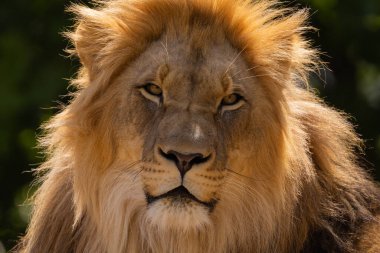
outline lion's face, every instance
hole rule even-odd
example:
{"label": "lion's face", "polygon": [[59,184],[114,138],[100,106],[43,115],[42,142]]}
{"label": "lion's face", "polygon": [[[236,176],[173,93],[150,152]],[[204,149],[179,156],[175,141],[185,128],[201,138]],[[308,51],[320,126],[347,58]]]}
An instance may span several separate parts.
{"label": "lion's face", "polygon": [[[208,40],[200,48],[193,42],[194,38],[171,39],[164,35],[160,40],[152,43],[149,47],[121,72],[111,85],[115,87],[118,104],[116,115],[118,159],[123,161],[125,167],[136,172],[133,184],[147,219],[152,223],[163,227],[178,226],[185,228],[194,228],[211,223],[215,213],[223,212],[223,202],[228,202],[232,199],[238,200],[247,197],[245,191],[251,192],[252,182],[250,187],[245,187],[246,180],[263,179],[272,173],[267,171],[260,174],[260,168],[256,168],[259,162],[254,155],[266,148],[260,140],[266,137],[267,130],[263,122],[272,115],[271,105],[257,79],[242,57],[242,53],[233,48],[226,39]],[[135,136],[132,140],[127,136]]]}
{"label": "lion's face", "polygon": [[[302,11],[290,14],[288,9],[279,9],[275,1],[215,0],[129,0],[97,1],[93,9],[75,4],[71,10],[77,14],[75,30],[67,34],[82,65],[73,83],[79,89],[68,106],[45,126],[48,135],[40,142],[47,147],[49,158],[42,168],[54,168],[50,176],[54,179],[65,173],[64,186],[71,189],[64,197],[73,201],[75,229],[88,231],[77,245],[87,252],[278,252],[294,243],[287,240],[298,223],[298,199],[304,193],[312,194],[304,182],[312,184],[315,177],[313,160],[322,160],[315,152],[326,146],[308,147],[319,138],[332,138],[332,134],[325,136],[312,129],[327,129],[327,123],[314,126],[308,111],[325,111],[313,108],[319,103],[312,95],[298,88],[298,84],[305,80],[308,72],[318,66],[317,53],[304,38],[306,12]],[[308,227],[297,227],[305,235]],[[59,203],[54,211],[61,212]],[[52,194],[59,188],[53,187]]]}

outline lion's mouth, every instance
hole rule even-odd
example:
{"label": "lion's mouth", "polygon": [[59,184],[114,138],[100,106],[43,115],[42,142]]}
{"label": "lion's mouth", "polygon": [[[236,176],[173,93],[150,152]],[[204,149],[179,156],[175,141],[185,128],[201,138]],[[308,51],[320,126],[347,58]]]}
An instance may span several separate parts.
{"label": "lion's mouth", "polygon": [[181,186],[178,187],[158,196],[153,196],[148,193],[146,193],[146,197],[148,204],[148,205],[153,203],[161,199],[168,198],[175,202],[182,203],[187,203],[190,201],[194,201],[205,206],[210,209],[210,212],[215,207],[216,201],[217,200],[213,200],[209,202],[205,202],[200,200],[190,193],[185,187],[181,185]]}

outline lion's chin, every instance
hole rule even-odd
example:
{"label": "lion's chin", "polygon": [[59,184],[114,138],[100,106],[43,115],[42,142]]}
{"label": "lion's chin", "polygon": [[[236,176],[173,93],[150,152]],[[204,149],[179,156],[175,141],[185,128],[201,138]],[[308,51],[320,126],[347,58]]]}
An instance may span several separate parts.
{"label": "lion's chin", "polygon": [[148,203],[147,214],[147,219],[149,224],[159,229],[169,229],[176,230],[178,229],[182,231],[187,230],[198,230],[203,229],[209,225],[211,221],[210,218],[210,213],[214,207],[213,203],[209,203],[201,202],[189,193],[184,187],[181,186],[158,197],[147,196]]}

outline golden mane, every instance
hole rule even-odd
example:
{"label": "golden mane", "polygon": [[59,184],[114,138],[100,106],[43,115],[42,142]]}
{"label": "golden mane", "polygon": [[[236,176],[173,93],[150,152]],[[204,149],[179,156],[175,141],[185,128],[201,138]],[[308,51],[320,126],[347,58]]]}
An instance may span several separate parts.
{"label": "golden mane", "polygon": [[[42,184],[34,199],[34,210],[31,223],[17,250],[23,252],[180,252],[179,242],[184,243],[185,252],[364,252],[377,245],[368,245],[368,241],[380,240],[380,226],[369,226],[379,222],[377,216],[380,209],[380,191],[359,166],[356,153],[361,151],[361,141],[344,114],[329,108],[311,92],[303,88],[310,71],[317,71],[319,66],[318,51],[312,48],[303,34],[311,28],[306,24],[307,11],[282,8],[277,1],[218,0],[111,0],[97,1],[94,9],[76,4],[69,9],[78,16],[73,32],[66,33],[75,48],[69,52],[78,56],[83,66],[73,83],[78,89],[70,104],[45,125],[46,135],[39,141],[46,151],[47,161],[39,168]],[[226,213],[219,212],[220,222],[206,231],[208,235],[187,233],[175,235],[158,230],[147,232],[143,227],[147,225],[140,212],[145,209],[141,202],[132,199],[126,204],[120,200],[121,192],[128,196],[135,193],[135,170],[123,179],[131,185],[125,189],[113,181],[117,176],[108,173],[110,167],[118,167],[114,163],[118,148],[115,130],[119,122],[112,112],[118,107],[117,90],[112,87],[113,80],[154,42],[163,39],[164,34],[170,38],[194,32],[200,40],[192,42],[201,49],[206,38],[222,32],[248,64],[254,67],[254,72],[271,104],[271,114],[265,115],[258,124],[264,124],[266,128],[261,137],[266,144],[255,155],[255,161],[263,170],[259,173],[269,174],[273,181],[257,189],[256,201],[260,201],[261,206],[243,195],[226,204]],[[258,183],[241,177],[230,184],[232,188],[240,184],[253,188]],[[243,202],[245,208],[232,209]],[[372,234],[365,233],[368,226]],[[255,222],[257,227],[248,226]],[[269,168],[283,168],[277,171]],[[113,211],[105,210],[107,205]]]}

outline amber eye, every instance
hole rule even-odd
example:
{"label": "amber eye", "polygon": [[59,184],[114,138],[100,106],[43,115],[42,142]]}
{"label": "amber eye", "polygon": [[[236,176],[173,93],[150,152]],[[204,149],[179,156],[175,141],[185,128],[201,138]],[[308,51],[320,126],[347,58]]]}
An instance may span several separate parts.
{"label": "amber eye", "polygon": [[231,94],[227,96],[222,99],[221,105],[226,106],[231,106],[236,104],[241,101],[242,98],[243,97],[238,94],[234,93],[232,94]]}
{"label": "amber eye", "polygon": [[148,93],[154,96],[161,96],[162,92],[162,90],[158,85],[151,83],[147,83],[149,84],[144,85],[142,88]]}

